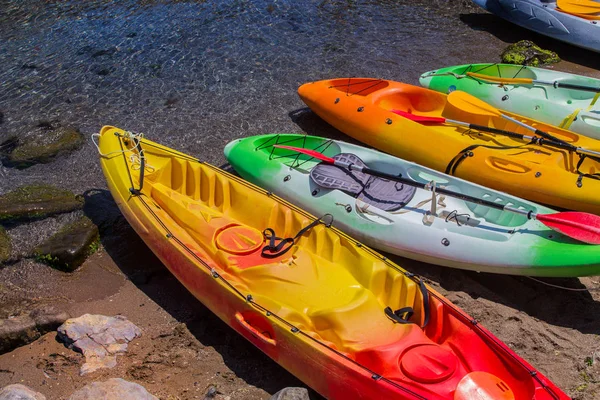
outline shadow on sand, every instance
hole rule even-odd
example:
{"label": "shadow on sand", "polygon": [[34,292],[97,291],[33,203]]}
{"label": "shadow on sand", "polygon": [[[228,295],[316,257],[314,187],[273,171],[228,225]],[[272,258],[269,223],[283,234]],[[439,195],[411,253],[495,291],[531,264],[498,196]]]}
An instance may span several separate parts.
{"label": "shadow on sand", "polygon": [[[142,291],[175,319],[185,324],[189,330],[202,345],[213,347],[222,357],[225,364],[240,378],[249,384],[273,394],[285,387],[306,387],[304,384],[248,342],[222,321],[192,295],[187,290],[169,271],[145,244],[130,226],[120,212],[109,191],[102,189],[91,189],[84,194],[85,200],[84,212],[99,228],[102,245],[111,258],[124,274]],[[321,396],[309,389],[311,399],[322,400]]]}

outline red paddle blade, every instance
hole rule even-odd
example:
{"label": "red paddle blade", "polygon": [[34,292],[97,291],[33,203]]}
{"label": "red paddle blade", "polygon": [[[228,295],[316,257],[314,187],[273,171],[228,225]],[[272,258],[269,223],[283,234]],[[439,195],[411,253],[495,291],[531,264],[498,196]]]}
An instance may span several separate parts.
{"label": "red paddle blade", "polygon": [[432,117],[416,115],[408,112],[396,109],[392,109],[391,112],[411,120],[418,122],[426,122],[443,123],[446,121],[445,118],[439,117]]}
{"label": "red paddle blade", "polygon": [[317,151],[309,149],[295,147],[291,146],[283,145],[274,145],[273,147],[286,149],[298,152],[298,153],[302,153],[323,161],[326,162],[333,164],[336,163],[334,159],[324,155],[321,153]]}
{"label": "red paddle blade", "polygon": [[592,214],[580,212],[563,212],[554,214],[538,214],[535,218],[550,228],[570,237],[589,244],[600,244],[600,216]]}

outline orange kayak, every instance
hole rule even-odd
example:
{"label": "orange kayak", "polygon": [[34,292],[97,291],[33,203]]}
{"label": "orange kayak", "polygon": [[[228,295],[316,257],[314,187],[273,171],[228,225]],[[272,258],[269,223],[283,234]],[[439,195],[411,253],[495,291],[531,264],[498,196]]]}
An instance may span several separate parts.
{"label": "orange kayak", "polygon": [[113,127],[104,127],[98,137],[102,168],[115,201],[125,217],[148,246],[190,292],[232,328],[286,369],[327,398],[334,399],[397,399],[464,400],[471,399],[530,400],[568,399],[562,391],[474,320],[416,277],[333,227],[325,215],[321,221],[266,191],[195,158]]}
{"label": "orange kayak", "polygon": [[[432,122],[418,122],[413,119],[417,117],[433,120],[442,118],[455,120],[529,136],[539,136],[521,126],[487,110],[477,106],[473,107],[465,102],[449,102],[449,96],[462,99],[467,93],[457,91],[448,95],[412,85],[387,80],[364,78],[341,78],[304,84],[298,90],[300,97],[315,113],[339,130],[371,146],[401,158],[489,187],[537,202],[563,208],[600,214],[600,159],[552,145],[546,140],[535,142],[446,123]],[[586,149],[600,155],[600,141],[505,111],[496,111],[551,135],[569,146]],[[412,115],[412,119],[399,114]]]}

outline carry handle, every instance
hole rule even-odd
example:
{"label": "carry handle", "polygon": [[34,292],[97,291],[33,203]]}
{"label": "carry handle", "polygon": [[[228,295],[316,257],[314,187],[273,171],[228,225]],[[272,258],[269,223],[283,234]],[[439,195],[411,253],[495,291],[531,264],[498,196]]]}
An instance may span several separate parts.
{"label": "carry handle", "polygon": [[248,322],[240,312],[236,312],[235,317],[236,319],[243,328],[255,337],[259,339],[263,342],[270,345],[275,346],[277,342],[272,338],[259,331]]}

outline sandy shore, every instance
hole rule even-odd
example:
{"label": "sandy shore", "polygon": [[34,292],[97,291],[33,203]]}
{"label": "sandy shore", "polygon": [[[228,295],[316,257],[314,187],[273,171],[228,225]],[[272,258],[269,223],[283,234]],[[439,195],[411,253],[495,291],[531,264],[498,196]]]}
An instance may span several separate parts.
{"label": "sandy shore", "polygon": [[[89,382],[117,377],[137,382],[162,399],[203,399],[210,385],[218,389],[217,399],[265,399],[285,386],[303,386],[300,382],[244,340],[187,293],[140,240],[120,214],[108,192],[89,136],[106,123],[146,133],[148,137],[217,165],[223,165],[222,147],[233,138],[269,132],[301,132],[350,140],[305,110],[295,91],[300,83],[335,76],[378,76],[416,84],[419,73],[446,65],[495,60],[507,44],[526,38],[558,52],[564,61],[553,68],[600,78],[600,56],[546,39],[505,23],[463,1],[397,2],[351,6],[345,2],[267,4],[260,2],[221,5],[201,2],[124,2],[118,7],[110,2],[0,2],[0,113],[0,139],[26,131],[41,120],[55,120],[77,127],[89,139],[75,154],[22,170],[0,167],[0,194],[22,184],[45,182],[83,194],[87,201],[83,211],[100,228],[102,247],[79,269],[71,275],[25,259],[0,267],[0,312],[4,318],[44,304],[56,305],[74,317],[87,313],[126,316],[143,330],[143,336],[130,344],[128,354],[119,358],[117,367],[81,377],[77,374],[83,357],[62,346],[50,332],[37,341],[0,356],[0,386],[21,382],[54,399],[63,399]],[[399,265],[424,277],[436,289],[475,318],[575,399],[600,399],[600,277],[544,280],[573,290],[558,289],[529,279],[453,270],[391,256]],[[72,217],[67,215],[7,229],[18,252],[44,239]]]}

